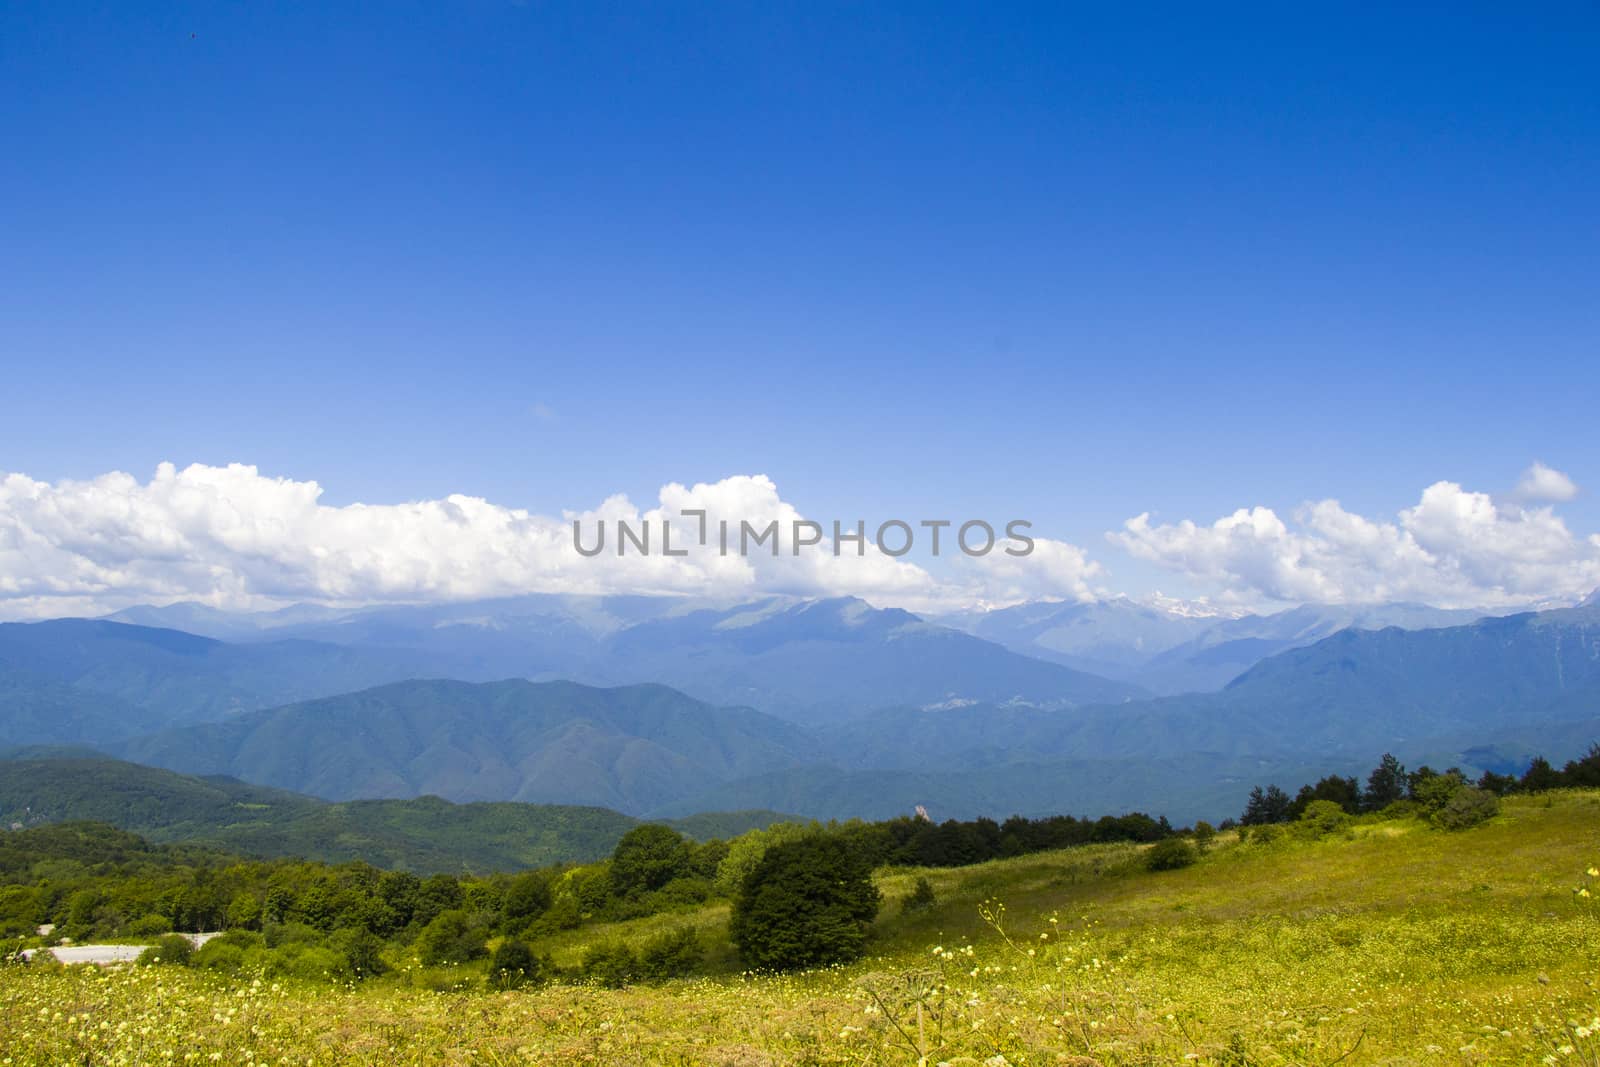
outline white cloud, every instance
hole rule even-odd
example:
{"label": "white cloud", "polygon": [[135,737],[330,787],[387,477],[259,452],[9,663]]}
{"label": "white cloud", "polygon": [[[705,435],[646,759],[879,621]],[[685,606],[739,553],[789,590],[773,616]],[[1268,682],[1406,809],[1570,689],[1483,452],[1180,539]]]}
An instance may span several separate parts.
{"label": "white cloud", "polygon": [[1578,487],[1568,475],[1536,461],[1522,475],[1514,492],[1515,500],[1526,502],[1547,502],[1556,503],[1569,501],[1578,495]]}
{"label": "white cloud", "polygon": [[[1107,538],[1136,557],[1198,580],[1237,600],[1342,603],[1414,601],[1445,607],[1513,606],[1579,597],[1600,586],[1600,536],[1575,536],[1551,508],[1498,503],[1488,494],[1468,491],[1454,482],[1440,481],[1424,490],[1417,505],[1399,512],[1393,520],[1374,520],[1346,511],[1335,499],[1308,504],[1298,510],[1293,527],[1268,508],[1241,509],[1206,526],[1188,520],[1166,525],[1153,525],[1147,512],[1129,520]],[[1523,479],[1539,479],[1545,492],[1576,492],[1570,478],[1536,464]]]}
{"label": "white cloud", "polygon": [[[877,604],[933,610],[1051,595],[1081,595],[1098,568],[1075,546],[1041,540],[1034,560],[960,561],[938,578],[913,562],[876,552],[832,554],[830,540],[795,557],[786,532],[803,517],[765,476],[737,476],[706,484],[664,486],[656,506],[644,510],[619,494],[586,511],[547,517],[462,495],[393,505],[326,506],[318,483],[265,476],[250,465],[176,467],[163,463],[147,483],[119,471],[85,481],[40,482],[18,473],[0,477],[0,614],[11,617],[98,613],[137,603],[196,599],[220,607],[249,608],[299,600],[343,604],[466,599],[534,592],[587,593],[859,595]],[[719,516],[731,521],[735,543],[741,518],[759,528],[776,519],[785,536],[783,552],[718,553],[715,522]],[[652,523],[652,555],[616,555],[616,522]],[[598,520],[607,521],[607,551],[589,559],[573,550],[571,521],[577,519],[591,545]],[[681,519],[682,510],[706,509],[713,534],[704,548],[695,543],[695,523]],[[660,554],[659,523],[673,519],[673,547],[690,549],[684,557]]]}

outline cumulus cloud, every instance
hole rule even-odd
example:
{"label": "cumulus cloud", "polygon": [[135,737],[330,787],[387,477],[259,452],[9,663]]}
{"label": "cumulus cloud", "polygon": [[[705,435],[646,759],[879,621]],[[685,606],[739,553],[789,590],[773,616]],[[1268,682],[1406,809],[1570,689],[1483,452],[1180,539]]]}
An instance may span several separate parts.
{"label": "cumulus cloud", "polygon": [[1514,492],[1515,499],[1524,502],[1538,502],[1557,503],[1571,500],[1578,495],[1578,487],[1568,475],[1545,465],[1541,462],[1534,462],[1522,475]]}
{"label": "cumulus cloud", "polygon": [[1523,502],[1497,503],[1490,494],[1468,491],[1455,482],[1442,481],[1425,488],[1418,503],[1390,520],[1376,520],[1346,511],[1335,499],[1307,504],[1298,510],[1291,526],[1269,508],[1240,509],[1205,526],[1189,520],[1163,525],[1152,524],[1148,512],[1130,519],[1107,539],[1136,557],[1186,575],[1239,600],[1338,603],[1414,601],[1445,607],[1503,607],[1579,597],[1600,586],[1600,536],[1575,536],[1549,506],[1533,506],[1533,500],[1568,499],[1577,489],[1566,476],[1537,464],[1524,476],[1543,496],[1522,496]]}
{"label": "cumulus cloud", "polygon": [[[0,613],[10,617],[97,613],[133,604],[197,600],[221,607],[250,608],[295,601],[347,604],[467,599],[537,592],[585,594],[633,593],[732,596],[778,593],[811,596],[852,594],[876,603],[926,610],[1082,592],[1098,568],[1075,546],[1040,540],[1036,568],[1023,561],[942,568],[938,577],[914,562],[847,545],[839,556],[831,552],[831,517],[820,545],[795,556],[787,532],[804,517],[765,476],[734,476],[712,483],[666,485],[655,506],[642,509],[620,494],[586,510],[549,517],[463,495],[391,505],[325,506],[318,483],[270,477],[247,465],[175,467],[164,463],[146,483],[119,471],[85,481],[42,482],[17,473],[0,477]],[[783,551],[719,552],[717,519],[730,520],[736,545],[741,519],[759,529],[776,520],[784,532]],[[617,522],[653,527],[652,554],[615,553]],[[574,550],[571,523],[577,520],[591,546],[601,520],[607,524],[607,551],[588,559]],[[684,511],[705,510],[712,535],[703,547]],[[688,554],[670,557],[660,552],[660,522],[672,522],[673,548]]]}

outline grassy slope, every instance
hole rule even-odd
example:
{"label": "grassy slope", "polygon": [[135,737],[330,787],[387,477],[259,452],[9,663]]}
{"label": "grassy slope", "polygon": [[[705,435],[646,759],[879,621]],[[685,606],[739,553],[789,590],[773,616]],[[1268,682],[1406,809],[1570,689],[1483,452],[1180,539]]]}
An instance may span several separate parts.
{"label": "grassy slope", "polygon": [[[949,871],[887,871],[874,958],[842,970],[774,979],[719,978],[617,992],[559,987],[529,994],[441,995],[406,987],[405,975],[356,994],[309,988],[243,995],[195,975],[169,978],[235,998],[262,1028],[261,1052],[291,1051],[321,1063],[385,1058],[367,1035],[384,1033],[404,1051],[394,1062],[437,1062],[442,1048],[490,1062],[914,1064],[919,1039],[932,1062],[1053,1063],[1059,1054],[1091,1052],[1103,1064],[1190,1062],[1225,1064],[1349,1063],[1538,1063],[1547,1051],[1537,1026],[1599,1011],[1600,910],[1571,892],[1600,857],[1600,792],[1513,799],[1491,824],[1452,835],[1411,823],[1370,823],[1343,837],[1260,846],[1225,840],[1197,866],[1183,871],[1145,874],[1136,846],[1092,847]],[[44,1001],[69,998],[116,1022],[156,1008],[148,978],[77,974],[37,976],[0,993],[5,1018],[30,1019]],[[714,908],[573,933],[542,947],[570,960],[588,943],[687,921],[703,927],[718,965],[736,968],[720,929],[725,911]],[[9,1037],[24,1063],[66,1056],[63,1037],[22,1022]],[[237,1053],[239,1039],[206,1014],[173,1031],[195,1048]],[[901,917],[899,903],[920,874],[932,881],[941,905],[923,917]],[[979,904],[1001,898],[1014,949],[978,917]],[[950,993],[926,999],[920,1035],[908,990],[928,981],[944,982]],[[887,1011],[867,1012],[867,985],[879,991]]]}

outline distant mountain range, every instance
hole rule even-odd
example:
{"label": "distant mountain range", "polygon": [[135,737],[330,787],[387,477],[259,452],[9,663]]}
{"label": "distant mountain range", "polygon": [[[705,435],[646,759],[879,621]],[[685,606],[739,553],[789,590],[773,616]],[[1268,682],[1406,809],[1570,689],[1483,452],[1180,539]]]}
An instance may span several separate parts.
{"label": "distant mountain range", "polygon": [[[233,853],[266,858],[292,856],[337,863],[360,859],[385,868],[435,872],[511,870],[567,862],[588,862],[604,857],[638,820],[604,808],[508,803],[453,804],[436,797],[336,803],[220,777],[202,779],[112,759],[84,750],[23,749],[0,753],[0,827],[23,827],[63,821],[97,821],[142,834],[155,842],[181,841],[215,845]],[[788,817],[770,811],[699,815],[671,825],[696,838],[729,837]]]}
{"label": "distant mountain range", "polygon": [[[417,797],[600,805],[635,817],[734,808],[785,810],[808,816],[881,815],[921,803],[951,816],[1102,812],[1123,806],[1149,807],[1179,819],[1225,815],[1252,782],[1366,769],[1382,753],[1504,771],[1534,752],[1570,758],[1600,736],[1600,603],[1427,629],[1345,629],[1305,644],[1341,618],[1367,625],[1378,615],[1317,610],[1164,626],[1151,663],[1289,642],[1215,691],[1142,698],[1133,687],[1018,653],[983,638],[847,599],[712,606],[641,598],[524,598],[448,608],[389,609],[331,617],[308,611],[258,627],[252,640],[234,643],[111,622],[72,621],[0,627],[0,739],[14,743],[84,741],[130,760],[191,774],[221,775],[332,800]],[[1081,614],[1053,604],[1014,614],[1012,639],[1066,646]],[[519,658],[526,666],[566,661],[604,687],[572,681],[480,680]],[[1118,615],[1130,624],[1109,645],[1132,641],[1143,612]],[[1394,609],[1415,623],[1441,622],[1439,615]],[[320,694],[376,674],[385,683]],[[416,677],[437,668],[461,681]],[[651,674],[664,684],[614,683]]]}
{"label": "distant mountain range", "polygon": [[[429,666],[437,676],[477,680],[503,679],[568,680],[603,686],[661,682],[710,703],[749,706],[803,724],[833,722],[886,705],[1021,701],[1059,707],[1116,702],[1150,695],[1141,688],[1022,655],[980,638],[922,620],[904,611],[876,609],[856,598],[809,600],[775,597],[729,605],[669,598],[532,596],[448,606],[391,607],[307,620],[308,611],[266,616],[225,616],[194,605],[125,611],[117,617],[198,627],[282,645],[286,638],[349,649],[364,660],[371,652],[405,650],[419,670]],[[384,680],[420,676],[414,671]]]}
{"label": "distant mountain range", "polygon": [[937,621],[994,642],[1015,652],[1135,684],[1161,695],[1217,690],[1263,659],[1288,649],[1306,646],[1345,629],[1377,630],[1392,627],[1414,630],[1463,625],[1485,615],[1480,611],[1438,609],[1420,605],[1307,605],[1271,614],[1236,615],[1183,613],[1123,598],[1093,602],[1031,603],[993,611],[940,617]]}
{"label": "distant mountain range", "polygon": [[442,657],[393,648],[359,648],[299,640],[277,640],[252,644],[230,644],[186,633],[96,620],[66,619],[42,622],[0,624],[0,690],[8,713],[0,717],[0,744],[76,742],[125,737],[176,724],[219,720],[241,712],[365,688],[388,681],[450,674],[455,666]]}

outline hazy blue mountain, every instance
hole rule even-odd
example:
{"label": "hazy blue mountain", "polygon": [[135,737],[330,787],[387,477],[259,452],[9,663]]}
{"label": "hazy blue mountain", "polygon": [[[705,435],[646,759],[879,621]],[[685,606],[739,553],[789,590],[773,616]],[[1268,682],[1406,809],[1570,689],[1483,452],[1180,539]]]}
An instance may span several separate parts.
{"label": "hazy blue mountain", "polygon": [[1392,626],[1417,629],[1466,624],[1482,616],[1483,612],[1436,609],[1419,605],[1309,605],[1267,615],[1201,615],[1122,598],[1094,602],[1030,603],[992,611],[955,615],[939,620],[1023,654],[1139,685],[1157,694],[1216,691],[1263,659],[1286,650],[1311,644],[1346,628],[1379,629]]}
{"label": "hazy blue mountain", "polygon": [[812,759],[813,740],[792,725],[750,709],[713,707],[658,684],[601,689],[566,682],[536,683],[516,680],[482,684],[447,681],[406,682],[239,716],[224,722],[179,728],[116,746],[118,756],[191,774],[220,774],[331,799],[402,797],[434,794],[456,801],[498,800],[595,805],[638,814],[716,783]]}
{"label": "hazy blue mountain", "polygon": [[0,746],[32,744],[69,744],[89,739],[117,739],[158,728],[164,724],[160,716],[112,697],[77,688],[0,661]]}
{"label": "hazy blue mountain", "polygon": [[934,620],[1002,645],[1016,652],[1122,680],[1132,680],[1155,655],[1194,639],[1217,621],[1216,617],[1186,614],[1120,597],[1100,601],[1032,602],[986,612],[965,612]]}
{"label": "hazy blue mountain", "polygon": [[94,743],[181,723],[215,720],[238,713],[408,678],[457,673],[458,666],[444,656],[396,648],[372,649],[292,639],[239,646],[178,631],[95,620],[64,619],[43,622],[0,624],[0,739],[9,743],[78,741]]}
{"label": "hazy blue mountain", "polygon": [[745,704],[803,723],[830,722],[891,704],[935,705],[956,703],[1018,701],[1061,707],[1120,701],[1143,695],[1138,688],[1013,653],[995,644],[920,619],[904,611],[875,609],[855,597],[798,602],[776,599],[720,610],[702,610],[644,621],[620,631],[606,640],[606,659],[595,667],[602,681],[613,683],[651,678],[714,702]]}
{"label": "hazy blue mountain", "polygon": [[339,618],[348,612],[316,605],[298,604],[271,611],[255,612],[232,612],[193,602],[180,602],[162,606],[138,605],[103,616],[104,620],[146,627],[178,630],[195,635],[231,642],[270,639],[283,636],[281,632]]}
{"label": "hazy blue mountain", "polygon": [[[337,863],[358,859],[383,867],[418,871],[507,870],[565,862],[588,862],[609,854],[621,836],[639,820],[603,808],[509,803],[453,804],[436,797],[335,803],[221,777],[197,778],[86,753],[62,755],[18,753],[0,756],[0,826],[17,828],[55,822],[96,821],[139,833],[152,841],[207,843],[237,854],[264,857],[299,857]],[[727,812],[696,815],[672,824],[692,836],[731,836],[787,817],[771,812]]]}
{"label": "hazy blue mountain", "polygon": [[1137,673],[1147,687],[1159,693],[1201,692],[1218,690],[1259,662],[1275,654],[1314,643],[1345,629],[1374,630],[1396,627],[1408,631],[1466,625],[1486,615],[1483,611],[1442,609],[1404,603],[1384,605],[1307,605],[1272,614],[1217,619],[1191,640],[1154,655]]}
{"label": "hazy blue mountain", "polygon": [[[878,610],[856,598],[817,600],[776,597],[730,604],[669,597],[578,597],[541,595],[446,605],[392,606],[279,625],[276,615],[256,635],[374,648],[415,650],[453,666],[439,674],[478,680],[509,677],[577,681],[602,687],[659,681],[711,703],[748,705],[802,723],[836,720],[888,704],[1023,700],[1053,707],[1112,702],[1149,694],[1138,688],[1023,655],[899,610]],[[185,604],[172,609],[139,609],[142,617],[209,620]]]}

